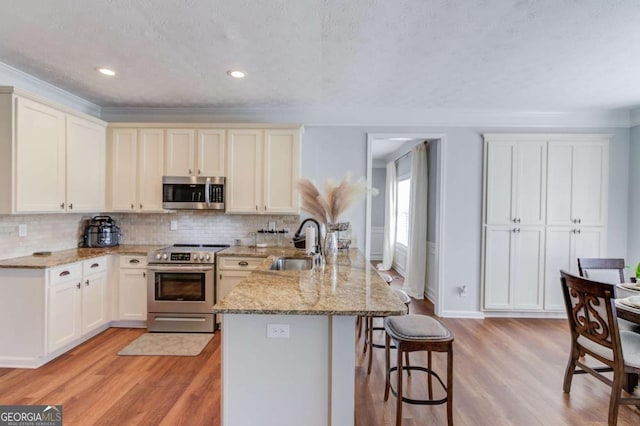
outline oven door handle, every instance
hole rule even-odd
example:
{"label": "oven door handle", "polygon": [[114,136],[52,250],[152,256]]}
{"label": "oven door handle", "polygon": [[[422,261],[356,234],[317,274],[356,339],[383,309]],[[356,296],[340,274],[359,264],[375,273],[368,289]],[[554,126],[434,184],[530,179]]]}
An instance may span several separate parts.
{"label": "oven door handle", "polygon": [[175,265],[148,265],[148,270],[151,272],[157,271],[160,272],[208,272],[213,271],[213,266],[207,266]]}

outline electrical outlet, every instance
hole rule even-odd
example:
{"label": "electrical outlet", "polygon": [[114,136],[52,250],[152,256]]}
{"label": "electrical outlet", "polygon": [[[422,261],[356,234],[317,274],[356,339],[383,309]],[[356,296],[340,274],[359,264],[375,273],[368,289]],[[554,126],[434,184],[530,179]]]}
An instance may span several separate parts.
{"label": "electrical outlet", "polygon": [[27,225],[25,224],[19,224],[18,229],[18,235],[19,237],[23,237],[27,236]]}
{"label": "electrical outlet", "polygon": [[177,220],[171,220],[170,223],[170,230],[174,231],[178,230],[178,224]]}
{"label": "electrical outlet", "polygon": [[267,324],[267,338],[280,338],[289,339],[290,335],[290,328],[289,324]]}

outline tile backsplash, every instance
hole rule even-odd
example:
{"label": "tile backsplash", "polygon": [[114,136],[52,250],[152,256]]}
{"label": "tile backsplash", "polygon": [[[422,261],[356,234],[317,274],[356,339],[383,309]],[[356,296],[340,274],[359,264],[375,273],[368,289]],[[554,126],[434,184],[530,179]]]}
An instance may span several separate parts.
{"label": "tile backsplash", "polygon": [[[260,229],[267,229],[270,222],[275,222],[276,229],[286,229],[290,232],[278,238],[270,234],[265,235],[270,245],[289,245],[300,222],[300,217],[295,215],[232,215],[216,212],[185,211],[177,213],[139,214],[118,213],[108,214],[115,219],[122,232],[121,244],[160,244],[187,243],[217,243],[234,245],[239,238],[244,245],[253,244],[254,240],[251,234]],[[0,259],[29,255],[35,251],[49,250],[54,251],[77,247],[82,238],[86,222],[93,215],[73,214],[48,214],[44,215],[0,215]],[[27,225],[27,236],[18,237],[18,229],[21,224]],[[171,230],[171,221],[176,221],[177,230]]]}

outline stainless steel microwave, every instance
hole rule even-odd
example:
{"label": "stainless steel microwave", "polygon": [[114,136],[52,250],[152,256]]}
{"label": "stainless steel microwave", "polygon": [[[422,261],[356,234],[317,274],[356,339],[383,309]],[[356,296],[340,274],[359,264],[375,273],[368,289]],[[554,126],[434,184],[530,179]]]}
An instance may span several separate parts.
{"label": "stainless steel microwave", "polygon": [[163,196],[163,208],[174,210],[180,209],[189,210],[225,210],[225,177],[205,177],[197,176],[185,177],[165,176],[162,178]]}

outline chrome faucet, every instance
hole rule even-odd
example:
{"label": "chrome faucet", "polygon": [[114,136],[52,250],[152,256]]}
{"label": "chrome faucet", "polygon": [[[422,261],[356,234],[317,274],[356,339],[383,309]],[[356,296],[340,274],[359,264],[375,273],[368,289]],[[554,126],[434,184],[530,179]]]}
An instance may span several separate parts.
{"label": "chrome faucet", "polygon": [[322,256],[321,231],[321,226],[318,221],[312,218],[308,218],[303,220],[300,226],[294,235],[294,241],[298,240],[302,237],[301,233],[303,229],[306,222],[310,221],[314,223],[317,229],[316,235],[317,239],[316,252]]}

